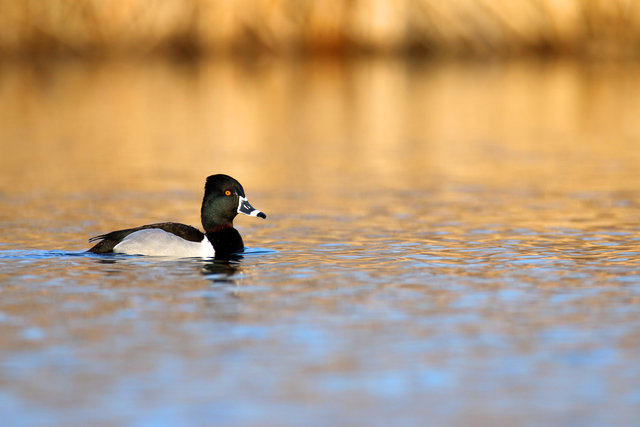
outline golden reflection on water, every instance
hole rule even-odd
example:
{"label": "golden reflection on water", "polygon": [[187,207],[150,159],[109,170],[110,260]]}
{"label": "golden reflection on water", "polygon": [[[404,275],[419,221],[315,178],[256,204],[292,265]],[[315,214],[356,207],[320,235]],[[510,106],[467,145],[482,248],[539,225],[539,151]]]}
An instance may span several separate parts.
{"label": "golden reflection on water", "polygon": [[[407,187],[428,182],[435,177],[472,183],[480,181],[502,186],[515,181],[534,186],[542,180],[546,189],[575,190],[637,189],[638,177],[634,172],[639,156],[637,147],[640,84],[636,65],[608,65],[581,63],[415,63],[380,61],[242,64],[230,62],[207,62],[190,66],[174,66],[164,63],[64,63],[44,69],[7,65],[2,70],[1,107],[2,191],[24,191],[39,187],[61,191],[110,188],[119,183],[146,188],[165,188],[168,182],[198,181],[213,170],[227,169],[261,187],[302,182],[321,186],[342,184],[341,174],[368,174],[376,183]],[[619,180],[623,175],[632,182]]]}
{"label": "golden reflection on water", "polygon": [[[334,196],[340,192],[437,190],[444,198],[453,185],[474,187],[469,196],[504,194],[507,199],[522,192],[544,204],[571,194],[614,193],[626,200],[640,188],[640,143],[640,77],[636,65],[562,62],[462,63],[432,64],[385,60],[347,62],[317,61],[308,63],[268,62],[253,64],[214,61],[181,66],[164,63],[111,62],[90,64],[69,62],[43,68],[8,64],[1,69],[0,104],[0,192],[13,197],[33,197],[35,218],[41,217],[41,203],[55,205],[62,215],[87,221],[81,200],[73,200],[67,210],[57,197],[84,197],[86,191],[98,202],[125,192],[179,191],[195,208],[178,211],[191,223],[199,223],[196,207],[204,176],[221,171],[239,177],[249,194],[311,194],[320,205],[348,210],[358,207]],[[583,215],[584,202],[562,201],[574,204],[573,215]],[[530,211],[531,206],[515,207],[517,216]],[[278,212],[286,210],[286,205],[271,206]],[[500,209],[515,208],[506,201]],[[160,202],[160,209],[176,209]]]}

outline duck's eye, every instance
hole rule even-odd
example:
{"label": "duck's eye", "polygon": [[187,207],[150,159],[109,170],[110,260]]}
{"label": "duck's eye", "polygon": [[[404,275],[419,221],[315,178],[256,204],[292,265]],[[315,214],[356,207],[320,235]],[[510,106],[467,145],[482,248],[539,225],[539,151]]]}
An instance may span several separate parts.
{"label": "duck's eye", "polygon": [[231,195],[231,191],[230,190],[226,190],[224,194],[227,196],[230,196]]}

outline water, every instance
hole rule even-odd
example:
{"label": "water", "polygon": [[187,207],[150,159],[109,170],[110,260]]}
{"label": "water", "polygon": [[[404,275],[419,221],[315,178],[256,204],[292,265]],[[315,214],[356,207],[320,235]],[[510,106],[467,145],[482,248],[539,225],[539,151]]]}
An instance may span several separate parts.
{"label": "water", "polygon": [[[62,63],[42,69],[7,64],[0,72],[0,412],[6,425],[425,425],[635,425],[640,416],[640,134],[640,80],[635,65],[515,62],[503,64],[446,63],[422,64],[387,61],[276,63],[255,64],[203,63],[191,67],[140,63]],[[230,261],[158,259],[132,256],[99,256],[85,253],[90,236],[123,227],[168,220],[197,225],[204,177],[221,171],[240,179],[252,204],[269,215],[266,221],[243,217],[235,221],[249,249],[241,259]]]}

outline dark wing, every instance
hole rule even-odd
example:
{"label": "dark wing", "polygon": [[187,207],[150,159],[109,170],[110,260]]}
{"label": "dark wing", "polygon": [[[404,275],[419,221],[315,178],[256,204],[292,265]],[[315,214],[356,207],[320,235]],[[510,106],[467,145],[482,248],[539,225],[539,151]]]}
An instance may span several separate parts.
{"label": "dark wing", "polygon": [[194,227],[178,223],[166,222],[168,223],[159,223],[146,225],[134,228],[119,230],[90,238],[89,242],[99,241],[89,251],[97,254],[112,253],[114,247],[130,234],[145,229],[160,229],[178,236],[186,240],[194,242],[199,242],[203,240],[205,234]]}

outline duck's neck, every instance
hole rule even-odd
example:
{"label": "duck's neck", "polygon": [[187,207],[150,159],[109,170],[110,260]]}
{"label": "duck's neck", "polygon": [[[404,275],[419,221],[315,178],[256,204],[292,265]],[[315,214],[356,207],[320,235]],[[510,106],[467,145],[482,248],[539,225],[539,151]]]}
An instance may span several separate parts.
{"label": "duck's neck", "polygon": [[230,255],[242,251],[244,248],[244,244],[239,232],[235,229],[231,223],[227,224],[217,225],[206,230],[206,235],[215,250],[215,257],[219,256]]}

